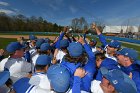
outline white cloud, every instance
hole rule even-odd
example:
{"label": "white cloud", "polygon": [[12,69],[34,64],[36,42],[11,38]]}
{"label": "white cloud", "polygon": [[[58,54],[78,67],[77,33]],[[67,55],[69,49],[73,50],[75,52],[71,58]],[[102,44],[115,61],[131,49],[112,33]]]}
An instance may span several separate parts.
{"label": "white cloud", "polygon": [[15,12],[11,10],[1,9],[0,8],[0,12],[3,12],[7,14],[15,14]]}
{"label": "white cloud", "polygon": [[59,8],[56,6],[52,4],[48,5],[54,10],[58,10]]}
{"label": "white cloud", "polygon": [[76,13],[77,12],[77,8],[76,8],[72,6],[69,7],[69,8],[72,13]]}
{"label": "white cloud", "polygon": [[22,14],[20,10],[19,9],[14,8],[12,9],[14,13],[15,12],[17,14]]}
{"label": "white cloud", "polygon": [[9,6],[9,3],[0,1],[0,5],[7,6]]}

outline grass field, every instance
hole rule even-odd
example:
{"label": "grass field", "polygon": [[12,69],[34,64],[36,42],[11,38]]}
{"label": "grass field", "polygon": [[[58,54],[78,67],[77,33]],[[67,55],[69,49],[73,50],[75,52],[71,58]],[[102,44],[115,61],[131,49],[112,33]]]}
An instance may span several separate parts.
{"label": "grass field", "polygon": [[16,39],[10,38],[12,39],[6,38],[0,38],[0,50],[1,48],[5,49],[8,44],[9,43],[13,41],[16,41]]}
{"label": "grass field", "polygon": [[[8,44],[9,43],[13,41],[16,41],[16,39],[10,38],[12,39],[6,38],[0,38],[0,50],[1,48],[5,49]],[[138,51],[139,55],[139,60],[140,58],[140,46],[137,46],[132,44],[122,43],[122,46],[125,47],[132,48]],[[98,38],[94,37],[91,38],[94,38],[96,41],[97,39],[98,44],[97,42],[97,45],[101,45],[101,44]],[[109,42],[111,40],[106,40]],[[88,37],[90,38],[92,37]]]}

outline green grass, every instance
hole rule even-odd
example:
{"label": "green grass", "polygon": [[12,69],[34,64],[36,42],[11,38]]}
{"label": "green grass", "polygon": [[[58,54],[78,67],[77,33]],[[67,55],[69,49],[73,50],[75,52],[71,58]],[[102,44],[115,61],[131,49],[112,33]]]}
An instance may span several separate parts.
{"label": "green grass", "polygon": [[129,47],[127,48],[132,48],[138,51],[139,53],[140,51],[140,46],[133,45],[124,43],[122,43],[122,46]]}
{"label": "green grass", "polygon": [[0,50],[2,48],[3,49],[7,48],[6,47],[10,42],[17,41],[16,39],[3,38],[0,38]]}

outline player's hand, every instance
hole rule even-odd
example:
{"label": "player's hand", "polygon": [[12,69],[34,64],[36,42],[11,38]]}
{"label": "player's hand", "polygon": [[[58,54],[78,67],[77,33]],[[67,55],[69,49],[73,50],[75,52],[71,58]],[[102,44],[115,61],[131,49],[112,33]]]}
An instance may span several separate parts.
{"label": "player's hand", "polygon": [[0,49],[0,55],[1,57],[4,53],[4,49]]}
{"label": "player's hand", "polygon": [[63,32],[65,32],[65,34],[68,30],[68,26],[67,26],[63,28]]}
{"label": "player's hand", "polygon": [[85,43],[85,42],[83,38],[84,37],[79,36],[79,38],[78,42],[82,44],[83,46]]}
{"label": "player's hand", "polygon": [[88,29],[85,29],[84,32],[86,34],[88,34]]}
{"label": "player's hand", "polygon": [[82,78],[87,74],[85,70],[82,68],[77,68],[74,74],[74,76],[78,76],[78,77]]}
{"label": "player's hand", "polygon": [[97,27],[95,23],[94,22],[91,26],[92,29],[96,29],[96,27]]}

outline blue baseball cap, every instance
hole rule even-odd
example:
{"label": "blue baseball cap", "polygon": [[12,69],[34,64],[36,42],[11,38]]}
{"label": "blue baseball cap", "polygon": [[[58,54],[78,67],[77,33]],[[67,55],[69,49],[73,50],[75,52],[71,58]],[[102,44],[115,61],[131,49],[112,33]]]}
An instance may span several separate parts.
{"label": "blue baseball cap", "polygon": [[108,46],[116,48],[121,48],[121,43],[116,40],[111,40],[111,41],[108,45]]}
{"label": "blue baseball cap", "polygon": [[29,36],[30,41],[31,40],[36,40],[37,38],[37,37],[31,34]]}
{"label": "blue baseball cap", "polygon": [[105,58],[102,62],[100,66],[101,67],[106,67],[108,69],[119,69],[118,64],[119,63],[114,60],[110,58]]}
{"label": "blue baseball cap", "polygon": [[45,38],[44,41],[45,43],[49,43],[50,41],[50,39],[49,38]]}
{"label": "blue baseball cap", "polygon": [[30,79],[30,78],[25,77],[23,78],[22,78],[17,81],[13,84],[13,88],[16,92],[17,93],[26,93],[27,89],[32,85],[28,83]]}
{"label": "blue baseball cap", "polygon": [[110,70],[106,69],[108,68],[102,67],[100,69],[103,76],[114,86],[116,91],[119,93],[137,93],[137,89],[135,84],[133,80],[131,79],[130,78],[130,77],[120,70],[116,69]]}
{"label": "blue baseball cap", "polygon": [[51,48],[50,44],[46,43],[42,43],[44,44],[41,44],[40,49],[40,51],[46,51],[51,49]]}
{"label": "blue baseball cap", "polygon": [[82,45],[78,42],[72,42],[72,44],[71,42],[67,48],[70,55],[70,56],[75,57],[76,57],[80,56],[83,52],[83,50],[84,50]]}
{"label": "blue baseball cap", "polygon": [[12,42],[9,44],[8,45],[6,48],[7,52],[11,52],[10,53],[17,51],[15,50],[19,50],[24,48],[26,47],[18,42]]}
{"label": "blue baseball cap", "polygon": [[68,70],[63,66],[59,65],[61,64],[55,64],[57,65],[53,65],[50,67],[49,68],[47,72],[47,76],[50,81],[51,87],[57,92],[66,92],[68,90],[70,82],[70,74]]}
{"label": "blue baseball cap", "polygon": [[44,42],[44,39],[40,38],[42,39],[37,39],[36,44],[36,48],[39,49],[40,49],[41,44],[45,43]]}
{"label": "blue baseball cap", "polygon": [[118,54],[122,55],[127,56],[133,60],[136,61],[138,57],[138,52],[136,50],[129,48],[125,48],[121,49],[121,50],[116,52],[116,54]]}
{"label": "blue baseball cap", "polygon": [[36,61],[36,64],[39,65],[47,65],[51,64],[51,60],[50,56],[46,55],[39,55],[39,56]]}
{"label": "blue baseball cap", "polygon": [[4,72],[0,72],[0,86],[4,85],[6,81],[10,78],[10,72],[8,71],[2,71]]}
{"label": "blue baseball cap", "polygon": [[67,39],[64,39],[60,41],[60,48],[64,47],[68,47],[69,45],[69,43]]}

